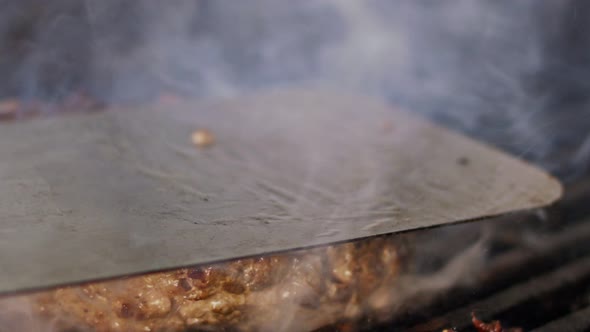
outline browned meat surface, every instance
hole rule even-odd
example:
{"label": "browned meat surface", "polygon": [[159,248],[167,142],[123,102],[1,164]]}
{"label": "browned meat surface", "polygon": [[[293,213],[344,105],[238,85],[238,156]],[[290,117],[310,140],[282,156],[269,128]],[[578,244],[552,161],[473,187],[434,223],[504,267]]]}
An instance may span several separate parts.
{"label": "browned meat surface", "polygon": [[[379,237],[355,242],[265,257],[239,260],[221,264],[183,269],[84,285],[56,289],[20,297],[32,305],[31,317],[37,320],[36,325],[50,324],[58,331],[128,331],[153,331],[222,330],[229,329],[243,331],[301,331],[310,330],[340,321],[353,320],[383,304],[382,300],[374,301],[379,289],[393,285],[398,274],[400,263],[399,246],[392,237]],[[14,299],[9,298],[2,300],[8,304]]]}

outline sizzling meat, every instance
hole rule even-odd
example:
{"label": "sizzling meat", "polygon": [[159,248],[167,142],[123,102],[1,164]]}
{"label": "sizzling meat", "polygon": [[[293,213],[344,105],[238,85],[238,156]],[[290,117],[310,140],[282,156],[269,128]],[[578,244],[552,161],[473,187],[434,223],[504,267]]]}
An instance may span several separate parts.
{"label": "sizzling meat", "polygon": [[400,266],[400,247],[392,237],[379,237],[371,239],[290,253],[258,258],[246,259],[215,265],[183,269],[78,286],[60,288],[24,297],[33,304],[33,316],[38,316],[44,322],[50,322],[60,331],[138,331],[232,330],[247,331],[300,331],[310,330],[339,321],[354,319],[381,305],[382,301],[376,301],[374,296],[380,288],[389,287],[395,282]]}

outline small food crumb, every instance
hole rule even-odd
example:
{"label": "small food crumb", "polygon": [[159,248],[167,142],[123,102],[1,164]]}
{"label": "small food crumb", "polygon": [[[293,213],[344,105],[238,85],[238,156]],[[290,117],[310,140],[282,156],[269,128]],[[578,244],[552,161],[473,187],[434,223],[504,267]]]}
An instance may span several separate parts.
{"label": "small food crumb", "polygon": [[200,129],[195,131],[194,131],[192,135],[192,141],[197,147],[201,148],[205,148],[210,146],[213,145],[215,140],[213,134],[209,131],[205,129]]}

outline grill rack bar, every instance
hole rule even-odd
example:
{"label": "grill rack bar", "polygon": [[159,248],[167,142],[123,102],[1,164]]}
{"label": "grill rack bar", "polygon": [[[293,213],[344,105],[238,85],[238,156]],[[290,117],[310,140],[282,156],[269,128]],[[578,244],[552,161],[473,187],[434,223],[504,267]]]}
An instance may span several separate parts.
{"label": "grill rack bar", "polygon": [[590,330],[590,306],[586,307],[569,315],[563,317],[559,319],[553,321],[539,328],[535,329],[530,332],[567,332],[582,331],[586,331]]}
{"label": "grill rack bar", "polygon": [[[483,300],[469,304],[470,305],[458,309],[434,320],[440,322],[446,322],[449,326],[454,327],[461,331],[466,331],[471,327],[470,314],[474,309],[478,314],[479,318],[485,320],[497,319],[499,314],[500,315],[530,301],[542,301],[544,296],[549,296],[556,292],[564,291],[568,288],[577,288],[590,281],[590,256],[575,261],[548,274],[514,286]],[[412,332],[426,331],[424,324],[421,324],[410,329]]]}
{"label": "grill rack bar", "polygon": [[[378,332],[395,331],[437,331],[447,328],[455,327],[460,331],[475,331],[472,326],[470,313],[475,310],[479,318],[485,320],[499,319],[506,327],[519,326],[529,330],[536,329],[540,331],[590,331],[587,317],[590,304],[590,228],[589,208],[585,205],[590,197],[590,181],[584,180],[567,189],[565,199],[549,212],[548,220],[542,222],[517,216],[527,227],[545,228],[545,237],[539,237],[533,246],[517,246],[493,256],[480,276],[476,287],[450,289],[429,304],[416,308],[378,328]],[[471,226],[471,231],[486,227],[486,223],[510,230],[510,224],[514,226],[514,220],[487,220]]]}

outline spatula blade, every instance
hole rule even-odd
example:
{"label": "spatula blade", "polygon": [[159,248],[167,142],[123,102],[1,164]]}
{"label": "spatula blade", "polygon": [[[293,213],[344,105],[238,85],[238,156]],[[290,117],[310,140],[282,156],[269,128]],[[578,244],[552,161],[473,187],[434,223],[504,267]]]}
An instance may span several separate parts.
{"label": "spatula blade", "polygon": [[[218,102],[112,110],[95,114],[57,117],[0,125],[0,292],[10,292],[145,272],[306,247],[469,220],[548,205],[560,197],[562,189],[558,181],[542,171],[508,155],[406,113],[392,109],[371,99],[344,94],[297,91],[275,91]],[[211,133],[207,146],[195,145],[193,134],[200,129]]]}

